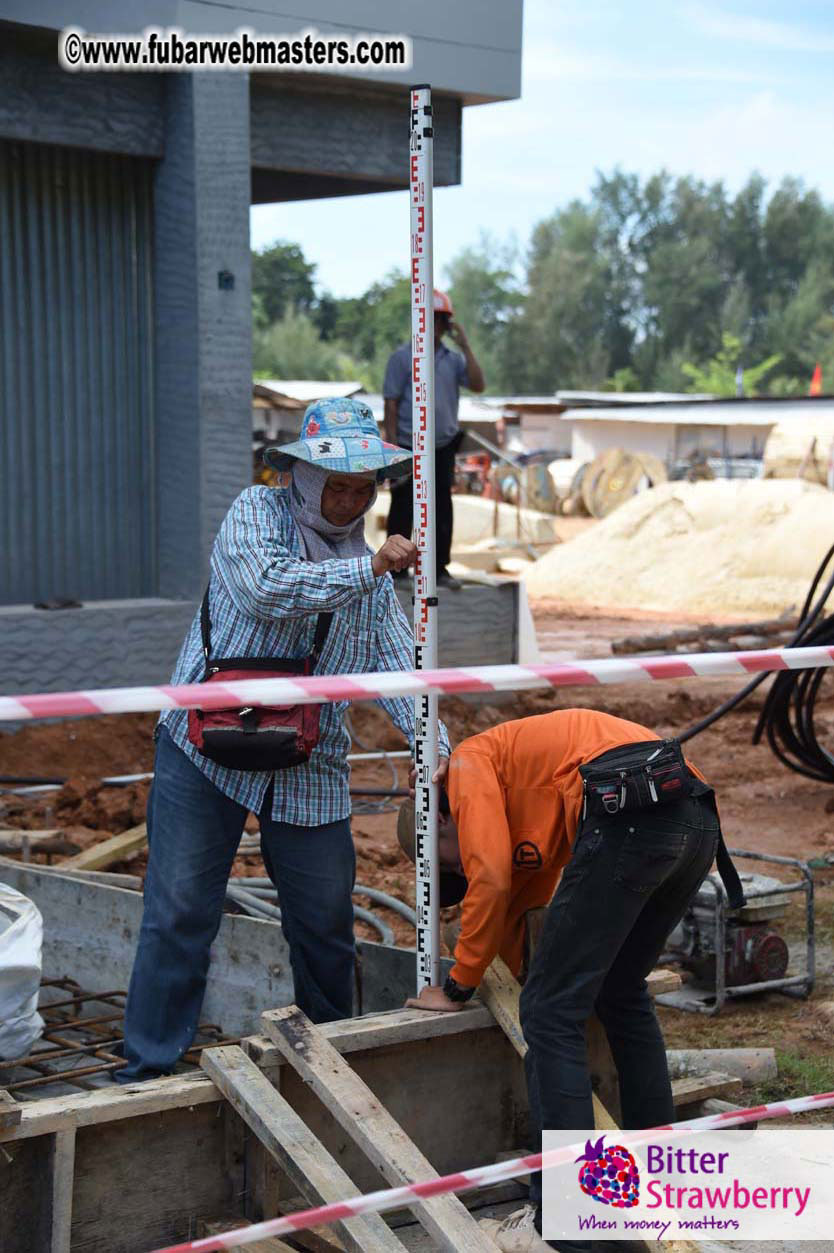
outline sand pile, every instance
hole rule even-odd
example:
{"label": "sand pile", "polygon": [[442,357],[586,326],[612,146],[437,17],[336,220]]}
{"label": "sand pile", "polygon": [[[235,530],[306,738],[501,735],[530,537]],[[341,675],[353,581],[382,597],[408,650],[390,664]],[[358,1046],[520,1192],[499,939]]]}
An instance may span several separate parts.
{"label": "sand pile", "polygon": [[715,615],[768,616],[802,604],[814,572],[834,538],[834,494],[821,487],[796,480],[715,480],[695,483],[668,483],[637,495],[585,533],[551,550],[531,567],[525,578],[531,599],[560,599],[577,605],[612,606]]}

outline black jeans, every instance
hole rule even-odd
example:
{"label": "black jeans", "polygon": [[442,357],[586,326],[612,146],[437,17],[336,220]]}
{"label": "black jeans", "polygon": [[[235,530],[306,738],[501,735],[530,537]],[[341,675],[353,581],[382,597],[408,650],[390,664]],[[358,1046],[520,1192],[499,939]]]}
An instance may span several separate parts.
{"label": "black jeans", "polygon": [[[454,477],[455,454],[460,440],[455,439],[449,445],[435,451],[435,475],[436,571],[438,575],[445,570],[450,560],[453,526],[452,486]],[[404,482],[391,485],[391,501],[386,528],[388,536],[398,534],[410,539],[413,527],[413,481],[410,475]]]}
{"label": "black jeans", "polygon": [[[618,1073],[624,1128],[633,1130],[668,1123],[675,1117],[664,1042],[645,980],[661,953],[667,936],[681,918],[712,864],[720,832],[712,792],[645,811],[611,817],[586,819],[581,826],[570,858],[550,906],[520,1002],[521,1025],[529,1050],[525,1061],[533,1136],[540,1147],[542,1130],[585,1129],[595,1126],[585,1036],[586,1023],[594,1009],[604,1025]],[[541,1205],[541,1174],[531,1176],[530,1200]],[[564,1249],[590,1246],[562,1244]]]}

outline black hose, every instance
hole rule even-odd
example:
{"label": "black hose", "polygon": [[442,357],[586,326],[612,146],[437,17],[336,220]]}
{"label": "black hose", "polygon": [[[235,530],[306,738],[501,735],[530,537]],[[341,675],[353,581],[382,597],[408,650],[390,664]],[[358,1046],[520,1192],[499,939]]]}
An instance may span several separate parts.
{"label": "black hose", "polygon": [[[777,758],[791,770],[818,781],[834,783],[834,758],[818,741],[815,721],[816,701],[828,667],[777,672],[765,700],[753,734],[753,744],[759,744],[764,736]],[[834,585],[834,570],[828,575],[821,594],[816,599],[817,591],[834,556],[833,544],[816,571],[803,606],[798,626],[786,647],[834,646],[834,617],[823,615]],[[735,695],[677,737],[681,743],[699,734],[742,703],[770,674],[764,671],[751,680]]]}

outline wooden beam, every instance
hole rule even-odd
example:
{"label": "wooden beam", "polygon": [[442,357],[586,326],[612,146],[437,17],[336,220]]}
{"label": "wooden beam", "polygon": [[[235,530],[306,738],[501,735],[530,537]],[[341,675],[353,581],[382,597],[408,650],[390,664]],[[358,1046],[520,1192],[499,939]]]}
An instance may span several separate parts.
{"label": "wooden beam", "polygon": [[[311,1205],[335,1202],[357,1194],[357,1188],[346,1173],[267,1078],[237,1045],[204,1049],[200,1065]],[[402,1253],[402,1246],[379,1215],[369,1215],[334,1224],[346,1247],[354,1253]]]}
{"label": "wooden beam", "polygon": [[[197,1224],[198,1228],[198,1237],[207,1237],[229,1233],[253,1225],[245,1219],[230,1219],[215,1221],[201,1221]],[[245,1247],[249,1253],[294,1253],[293,1247],[277,1237],[268,1237],[261,1240],[248,1243]]]}
{"label": "wooden beam", "polygon": [[29,830],[13,828],[2,828],[0,832],[0,853],[32,852],[54,854],[64,856],[72,855],[78,853],[79,845],[66,837],[60,829],[38,830]]}
{"label": "wooden beam", "polygon": [[119,861],[125,860],[143,850],[147,843],[147,830],[145,822],[96,844],[63,862],[57,869],[73,869],[102,870]]}
{"label": "wooden beam", "polygon": [[672,1080],[672,1092],[676,1109],[680,1107],[715,1098],[733,1101],[741,1097],[743,1084],[740,1078],[713,1071],[699,1076],[689,1076]]}
{"label": "wooden beam", "polygon": [[[73,1126],[85,1126],[221,1100],[221,1094],[202,1072],[143,1081],[134,1085],[110,1086],[87,1093],[48,1098],[22,1104],[20,1124],[5,1130],[0,1120],[0,1140],[29,1138]],[[436,1015],[417,1010],[392,1011],[355,1019],[333,1021],[319,1026],[318,1031],[341,1052],[360,1051],[473,1030],[495,1029],[495,1022],[486,1007],[479,1006],[451,1015]],[[268,1037],[256,1036],[242,1040],[242,1047],[262,1069],[277,1069],[284,1064],[282,1052]]]}
{"label": "wooden beam", "polygon": [[[431,1014],[421,1010],[401,1009],[319,1024],[317,1029],[342,1054],[462,1033],[473,1030],[495,1029],[495,1021],[487,1008],[479,1003],[453,1014]],[[246,1037],[241,1043],[241,1047],[261,1069],[269,1071],[283,1064],[283,1054],[268,1036],[261,1035]]]}
{"label": "wooden beam", "polygon": [[[264,1031],[274,1040],[288,1061],[362,1150],[387,1182],[393,1186],[436,1177],[437,1173],[395,1120],[333,1046],[296,1006],[263,1014]],[[482,1253],[492,1247],[460,1200],[452,1194],[420,1201],[412,1207],[417,1219],[442,1250],[452,1253]]]}
{"label": "wooden beam", "polygon": [[0,1089],[0,1132],[13,1129],[20,1124],[22,1117],[22,1107],[10,1094],[6,1089]]}
{"label": "wooden beam", "polygon": [[50,1253],[70,1253],[75,1153],[75,1128],[69,1128],[55,1133],[52,1157],[52,1224]]}

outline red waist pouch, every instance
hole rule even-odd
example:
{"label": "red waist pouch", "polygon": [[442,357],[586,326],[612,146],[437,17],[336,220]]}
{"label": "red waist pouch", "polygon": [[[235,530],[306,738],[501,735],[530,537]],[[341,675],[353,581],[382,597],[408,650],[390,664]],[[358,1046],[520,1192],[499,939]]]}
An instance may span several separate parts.
{"label": "red waist pouch", "polygon": [[[251,771],[272,771],[286,769],[307,762],[319,739],[320,705],[242,706],[213,710],[191,709],[188,714],[188,738],[205,757],[229,769]],[[295,677],[313,673],[332,619],[332,614],[318,615],[313,652],[309,657],[300,659],[268,658],[232,658],[211,660],[210,655],[210,627],[207,590],[201,608],[201,628],[206,668],[203,682],[222,682],[263,678]]]}

